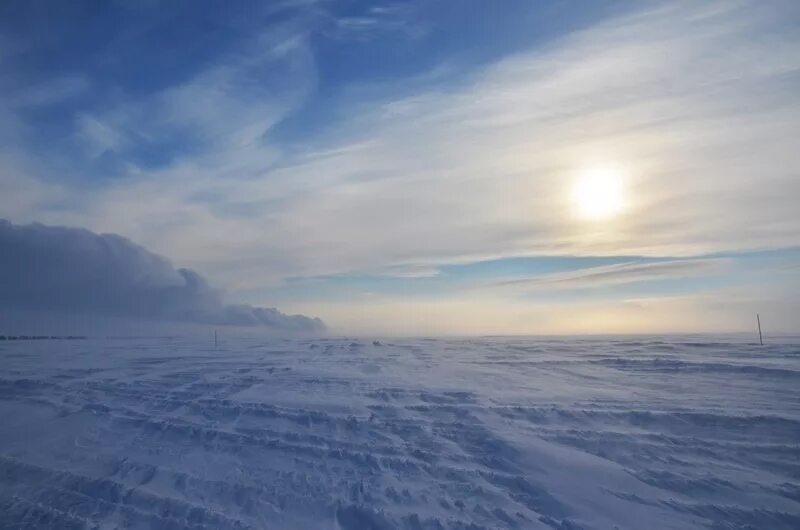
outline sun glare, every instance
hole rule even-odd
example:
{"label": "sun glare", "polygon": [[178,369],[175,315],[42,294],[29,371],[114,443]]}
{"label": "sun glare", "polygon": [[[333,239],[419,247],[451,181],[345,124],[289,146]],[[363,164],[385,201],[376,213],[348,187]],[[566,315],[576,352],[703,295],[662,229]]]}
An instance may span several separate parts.
{"label": "sun glare", "polygon": [[573,186],[572,199],[574,207],[579,217],[591,220],[599,220],[608,219],[616,215],[623,209],[624,201],[623,179],[618,172],[605,168],[593,168],[579,175]]}

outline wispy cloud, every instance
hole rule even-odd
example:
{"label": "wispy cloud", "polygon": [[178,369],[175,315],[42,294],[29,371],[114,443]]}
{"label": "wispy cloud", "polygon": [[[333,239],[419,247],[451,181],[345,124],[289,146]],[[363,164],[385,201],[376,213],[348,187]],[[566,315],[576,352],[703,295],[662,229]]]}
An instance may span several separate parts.
{"label": "wispy cloud", "polygon": [[256,37],[222,62],[202,71],[191,79],[133,101],[126,99],[79,117],[78,140],[86,143],[90,152],[110,152],[134,165],[148,170],[148,151],[156,151],[169,157],[171,165],[209,163],[218,172],[241,171],[238,178],[245,178],[243,163],[248,158],[256,158],[261,172],[268,167],[271,149],[263,137],[268,130],[300,104],[315,82],[314,64],[301,29],[287,23],[284,27],[276,27],[268,34]]}
{"label": "wispy cloud", "polygon": [[[752,36],[780,23],[778,14],[755,6],[722,8],[714,14],[685,5],[636,13],[569,36],[545,49],[512,57],[491,67],[460,88],[420,93],[411,97],[374,104],[335,131],[321,157],[317,150],[270,173],[268,187],[255,180],[236,192],[254,199],[270,197],[290,181],[292,190],[270,205],[271,231],[303,235],[290,246],[270,239],[264,244],[292,257],[302,273],[337,272],[402,263],[432,263],[513,255],[604,254],[686,255],[716,251],[790,245],[799,241],[792,196],[798,194],[792,140],[796,131],[798,103],[788,79],[800,68],[794,32],[778,31],[767,41]],[[589,225],[574,220],[568,203],[570,180],[585,167],[604,164],[621,166],[630,179],[630,209],[615,224]]]}
{"label": "wispy cloud", "polygon": [[[800,72],[800,35],[795,29],[796,11],[791,4],[749,2],[703,5],[690,2],[647,4],[492,64],[466,77],[398,95],[391,82],[382,85],[377,98],[348,104],[318,133],[310,129],[301,144],[285,145],[272,136],[276,125],[299,109],[316,87],[317,65],[308,27],[294,22],[219,59],[191,77],[139,100],[122,96],[85,116],[112,132],[79,136],[91,152],[107,149],[129,164],[118,178],[93,184],[90,193],[78,186],[46,186],[22,164],[7,165],[0,174],[0,210],[16,212],[15,219],[65,223],[125,234],[170,257],[206,271],[214,280],[238,290],[269,287],[288,278],[370,271],[434,270],[443,264],[512,256],[595,255],[693,256],[728,250],[786,247],[800,244],[800,222],[795,212],[800,186],[796,153],[800,107],[796,80]],[[627,179],[627,210],[614,221],[591,224],[573,217],[569,200],[571,181],[585,168],[605,165],[619,168]],[[548,278],[548,285],[595,285],[709,273],[722,262],[685,262],[601,270],[585,278]],[[178,139],[166,160],[148,167],[148,146],[169,145]],[[374,17],[355,26],[377,24],[383,12]]]}
{"label": "wispy cloud", "polygon": [[383,35],[389,32],[400,32],[412,37],[419,37],[428,33],[429,29],[425,23],[418,16],[419,7],[410,1],[409,3],[388,3],[372,6],[363,13],[356,16],[340,16],[332,18],[331,31],[336,38],[368,41],[379,35]]}
{"label": "wispy cloud", "polygon": [[8,104],[13,107],[38,107],[62,103],[67,100],[83,96],[90,90],[90,84],[88,80],[81,76],[77,75],[67,75],[50,80],[46,82],[40,83],[23,91],[16,91],[14,95],[9,99]]}
{"label": "wispy cloud", "polygon": [[116,128],[112,127],[96,118],[88,115],[83,115],[78,117],[77,122],[77,132],[88,153],[92,157],[97,157],[107,153],[121,152],[130,143],[124,132]]}
{"label": "wispy cloud", "polygon": [[729,269],[730,260],[721,258],[705,258],[637,263],[631,262],[538,276],[526,278],[518,278],[493,283],[493,287],[509,287],[531,289],[572,289],[591,288],[640,282],[690,278],[709,275],[719,275]]}

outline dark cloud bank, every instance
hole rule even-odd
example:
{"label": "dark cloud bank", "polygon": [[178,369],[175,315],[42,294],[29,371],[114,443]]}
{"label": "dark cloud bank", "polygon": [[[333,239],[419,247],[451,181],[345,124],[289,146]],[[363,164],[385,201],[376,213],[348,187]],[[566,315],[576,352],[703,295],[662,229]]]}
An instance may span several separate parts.
{"label": "dark cloud bank", "polygon": [[8,316],[15,312],[17,321],[46,313],[52,321],[54,314],[72,318],[78,315],[95,318],[212,325],[227,325],[282,332],[321,332],[326,328],[320,319],[299,315],[286,315],[276,309],[223,303],[222,292],[213,288],[197,272],[187,269],[176,269],[165,259],[123,237],[112,234],[98,234],[82,229],[46,226],[41,224],[19,225],[0,219],[0,309]]}

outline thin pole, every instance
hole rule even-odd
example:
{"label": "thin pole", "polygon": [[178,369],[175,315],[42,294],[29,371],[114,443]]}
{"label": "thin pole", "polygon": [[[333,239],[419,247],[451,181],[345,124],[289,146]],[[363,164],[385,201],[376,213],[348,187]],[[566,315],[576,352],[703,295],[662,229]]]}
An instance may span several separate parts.
{"label": "thin pole", "polygon": [[218,346],[217,332],[215,329],[214,331],[214,342],[215,350]]}
{"label": "thin pole", "polygon": [[760,322],[760,317],[758,313],[757,314],[757,319],[759,335],[760,345],[764,346],[763,345],[763,340]]}

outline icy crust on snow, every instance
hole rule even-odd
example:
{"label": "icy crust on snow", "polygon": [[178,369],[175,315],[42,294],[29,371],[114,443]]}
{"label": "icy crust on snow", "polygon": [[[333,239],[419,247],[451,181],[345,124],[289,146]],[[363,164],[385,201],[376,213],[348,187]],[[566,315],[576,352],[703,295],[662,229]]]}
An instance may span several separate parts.
{"label": "icy crust on snow", "polygon": [[734,338],[654,337],[579,339],[490,338],[451,340],[226,340],[216,351],[208,340],[148,339],[0,343],[0,528],[96,528],[215,529],[240,528],[376,530],[399,529],[800,529],[800,341],[789,339],[762,348]]}

